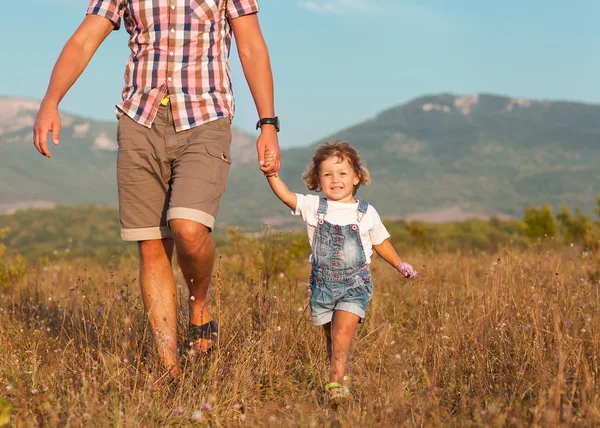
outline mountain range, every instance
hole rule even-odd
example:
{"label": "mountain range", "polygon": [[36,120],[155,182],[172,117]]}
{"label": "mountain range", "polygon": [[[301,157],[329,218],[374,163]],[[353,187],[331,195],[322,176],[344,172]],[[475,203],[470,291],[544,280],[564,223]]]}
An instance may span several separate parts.
{"label": "mountain range", "polygon": [[[372,184],[361,189],[359,195],[374,204],[383,217],[446,221],[458,220],[469,217],[502,216],[521,216],[524,208],[531,203],[548,203],[557,208],[563,203],[591,212],[600,188],[600,106],[574,102],[535,100],[486,94],[463,96],[451,94],[436,94],[423,96],[383,111],[374,117],[331,134],[310,145],[283,150],[281,176],[293,191],[307,192],[300,177],[316,146],[323,141],[346,140],[356,147],[365,160],[372,176]],[[61,148],[53,150],[53,159],[44,159],[33,149],[31,128],[40,102],[32,99],[0,97],[0,212],[35,206],[51,206],[55,204],[91,204],[116,205],[116,122],[94,120],[69,113],[62,113]],[[232,146],[233,167],[219,217],[220,224],[237,224],[256,230],[263,221],[282,228],[301,225],[272,194],[256,166],[255,137],[234,127]]]}

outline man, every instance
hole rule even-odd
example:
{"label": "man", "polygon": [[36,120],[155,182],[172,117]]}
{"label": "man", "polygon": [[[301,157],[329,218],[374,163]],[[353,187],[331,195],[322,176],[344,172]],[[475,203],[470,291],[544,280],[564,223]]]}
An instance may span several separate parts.
{"label": "man", "polygon": [[[122,20],[130,37],[131,54],[127,62],[122,102],[117,106],[119,150],[117,160],[117,175],[122,239],[138,242],[140,257],[140,282],[144,303],[156,341],[161,360],[172,376],[180,375],[176,325],[177,298],[171,263],[173,247],[177,249],[178,262],[189,288],[190,341],[196,351],[207,352],[216,340],[217,327],[208,309],[207,293],[214,257],[214,249],[210,234],[228,178],[230,162],[231,122],[234,106],[228,59],[231,42],[234,35],[245,76],[257,108],[261,132],[256,144],[260,168],[265,175],[276,175],[280,166],[277,134],[280,125],[274,111],[273,82],[268,52],[257,18],[258,5],[256,0],[91,0],[85,19],[66,44],[57,61],[34,125],[34,145],[41,154],[50,157],[47,142],[48,132],[52,133],[52,142],[58,145],[60,130],[58,104],[86,67],[98,47],[112,31],[119,29]],[[265,165],[263,156],[266,151],[276,152],[276,161]]]}

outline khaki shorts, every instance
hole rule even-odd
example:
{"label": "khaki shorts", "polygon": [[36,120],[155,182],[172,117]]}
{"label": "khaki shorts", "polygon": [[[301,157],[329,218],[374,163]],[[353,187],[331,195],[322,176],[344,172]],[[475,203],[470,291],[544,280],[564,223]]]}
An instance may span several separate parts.
{"label": "khaki shorts", "polygon": [[121,238],[128,241],[137,241],[170,238],[171,233],[167,223],[172,219],[187,219],[203,224],[212,230],[219,208],[221,197],[226,189],[230,167],[231,122],[229,118],[221,118],[186,131],[175,132],[169,103],[160,107],[156,118],[150,129],[137,123],[126,115],[120,116],[117,132],[118,145],[117,174]]}

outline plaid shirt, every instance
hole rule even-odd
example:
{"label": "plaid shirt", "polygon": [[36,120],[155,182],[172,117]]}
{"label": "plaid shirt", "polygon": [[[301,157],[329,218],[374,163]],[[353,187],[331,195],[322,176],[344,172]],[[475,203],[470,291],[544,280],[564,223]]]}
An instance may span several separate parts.
{"label": "plaid shirt", "polygon": [[126,114],[141,125],[151,127],[162,99],[168,94],[170,99],[176,131],[186,130],[222,117],[233,118],[234,108],[233,91],[228,60],[232,38],[232,32],[229,20],[245,15],[258,12],[257,0],[91,0],[87,13],[106,17],[119,30],[122,18],[130,35],[129,44],[131,52],[126,65],[123,102],[117,105],[117,116]]}

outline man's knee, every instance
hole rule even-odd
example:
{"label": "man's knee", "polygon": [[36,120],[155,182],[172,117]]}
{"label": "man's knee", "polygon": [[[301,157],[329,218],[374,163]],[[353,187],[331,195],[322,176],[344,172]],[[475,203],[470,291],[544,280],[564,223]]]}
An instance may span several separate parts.
{"label": "man's knee", "polygon": [[155,263],[165,259],[170,261],[171,257],[173,244],[171,240],[154,240],[138,241],[138,247],[140,255],[141,263]]}
{"label": "man's knee", "polygon": [[188,253],[192,254],[202,250],[212,249],[212,240],[210,236],[210,230],[203,224],[193,221],[181,219],[174,219],[170,221],[170,228],[178,249],[178,253]]}

